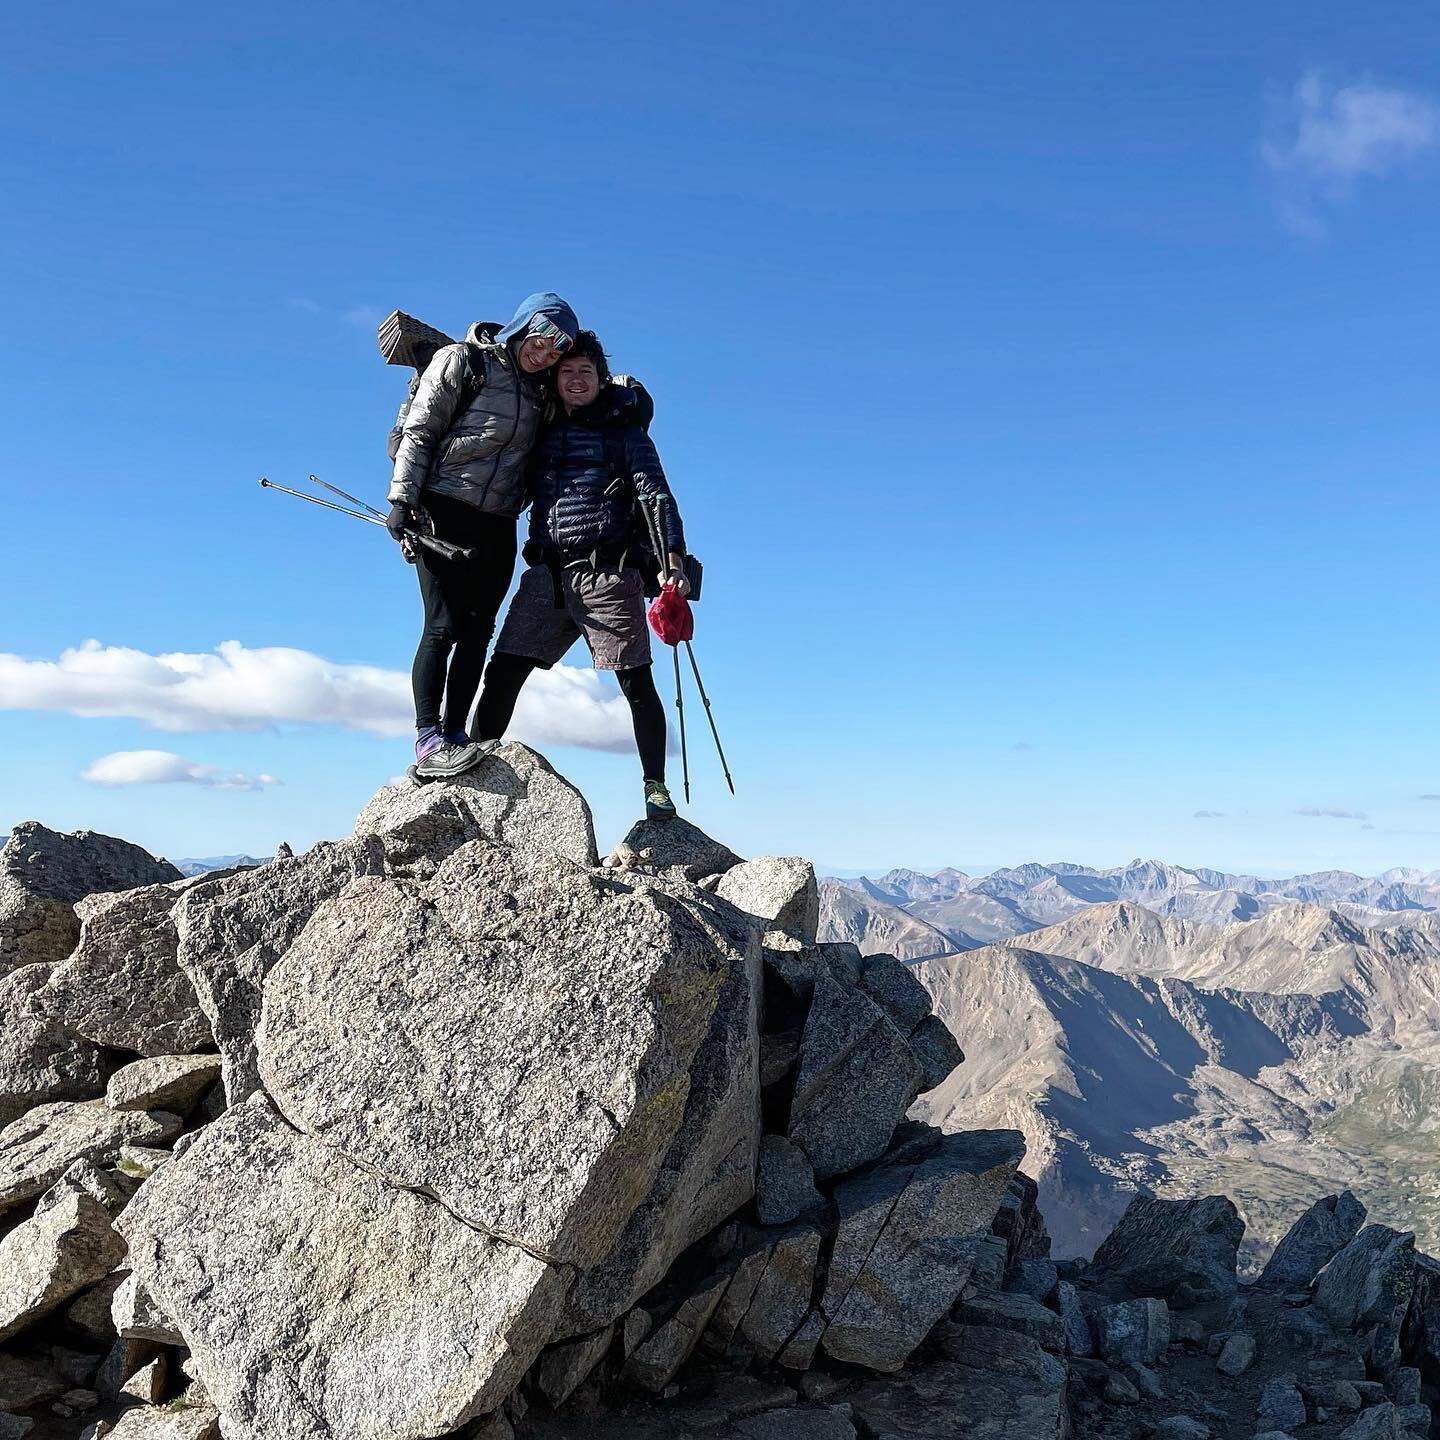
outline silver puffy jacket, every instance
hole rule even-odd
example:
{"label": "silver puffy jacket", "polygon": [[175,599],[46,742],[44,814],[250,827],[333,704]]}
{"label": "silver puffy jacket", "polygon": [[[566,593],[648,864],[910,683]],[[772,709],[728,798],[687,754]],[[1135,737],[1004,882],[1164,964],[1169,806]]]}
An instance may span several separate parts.
{"label": "silver puffy jacket", "polygon": [[[402,411],[388,501],[417,504],[426,490],[465,501],[490,514],[517,517],[527,502],[526,466],[540,424],[540,395],[535,381],[520,370],[506,346],[494,342],[492,327],[471,326],[466,343],[483,354],[484,383],[475,394],[472,361],[465,344],[447,345],[436,352]],[[474,392],[474,398],[461,410],[465,394]]]}

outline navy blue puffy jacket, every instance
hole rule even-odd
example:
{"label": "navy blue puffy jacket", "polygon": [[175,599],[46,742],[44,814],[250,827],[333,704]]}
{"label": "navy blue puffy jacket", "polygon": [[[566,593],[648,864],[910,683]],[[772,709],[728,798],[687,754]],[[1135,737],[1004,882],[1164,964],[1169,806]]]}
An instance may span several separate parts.
{"label": "navy blue puffy jacket", "polygon": [[[532,455],[530,537],[572,559],[598,548],[644,544],[646,534],[632,502],[635,492],[646,498],[663,495],[671,501],[664,509],[667,547],[678,554],[686,553],[683,526],[656,451],[641,422],[642,404],[636,392],[623,385],[607,383],[594,403],[567,416],[562,411],[542,435]],[[606,495],[615,478],[610,467],[605,436],[607,430],[618,432],[622,445],[611,444],[618,458],[623,446],[624,478],[639,477]]]}

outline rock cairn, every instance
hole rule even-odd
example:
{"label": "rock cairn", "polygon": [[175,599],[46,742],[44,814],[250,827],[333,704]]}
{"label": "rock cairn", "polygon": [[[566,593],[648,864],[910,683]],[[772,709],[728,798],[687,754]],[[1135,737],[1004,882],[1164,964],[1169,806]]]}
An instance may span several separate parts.
{"label": "rock cairn", "polygon": [[905,1117],[964,1057],[911,970],[894,958],[818,941],[814,870],[795,857],[741,858],[685,822],[639,826],[601,863],[584,798],[535,753],[514,744],[460,781],[380,790],[348,837],[264,865],[185,880],[123,842],[21,826],[0,855],[0,956],[22,957],[0,980],[0,1439],[116,1436],[120,1440],[701,1440],[1029,1440],[1152,1435],[1171,1440],[1425,1435],[1440,1355],[1440,1268],[1345,1195],[1319,1203],[1295,1225],[1253,1287],[1235,1277],[1242,1222],[1228,1199],[1136,1200],[1091,1262],[1055,1263],[1015,1130],[945,1134]]}

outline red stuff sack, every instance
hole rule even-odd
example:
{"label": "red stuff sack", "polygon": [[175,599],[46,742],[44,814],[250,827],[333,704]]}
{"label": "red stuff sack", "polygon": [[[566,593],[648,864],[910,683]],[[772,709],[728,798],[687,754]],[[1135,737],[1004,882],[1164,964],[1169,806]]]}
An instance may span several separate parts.
{"label": "red stuff sack", "polygon": [[659,596],[653,601],[648,611],[649,625],[664,644],[674,646],[683,641],[692,639],[694,632],[694,616],[687,599],[678,592],[676,585],[672,582],[664,585]]}

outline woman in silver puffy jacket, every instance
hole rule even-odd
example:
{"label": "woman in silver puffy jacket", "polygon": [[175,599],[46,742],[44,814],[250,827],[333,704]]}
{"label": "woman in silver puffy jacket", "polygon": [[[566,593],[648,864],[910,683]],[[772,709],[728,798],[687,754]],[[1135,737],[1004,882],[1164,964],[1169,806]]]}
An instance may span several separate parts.
{"label": "woman in silver puffy jacket", "polygon": [[497,614],[512,578],[516,554],[516,520],[527,502],[526,471],[547,397],[542,377],[573,344],[580,328],[573,309],[560,296],[545,291],[526,298],[507,326],[472,325],[464,341],[438,349],[420,377],[400,424],[389,493],[391,534],[401,541],[405,529],[424,528],[472,553],[466,560],[447,560],[424,548],[414,553],[424,609],[424,626],[412,669],[416,719],[416,777],[434,778],[462,773],[477,764],[485,752],[468,738],[467,726]]}

